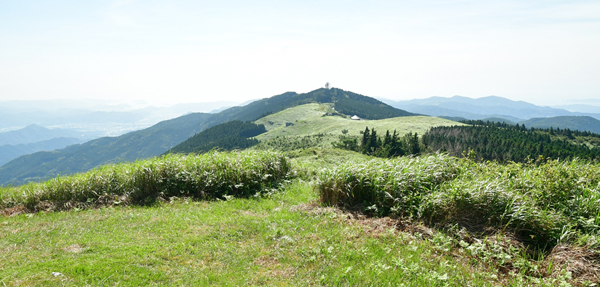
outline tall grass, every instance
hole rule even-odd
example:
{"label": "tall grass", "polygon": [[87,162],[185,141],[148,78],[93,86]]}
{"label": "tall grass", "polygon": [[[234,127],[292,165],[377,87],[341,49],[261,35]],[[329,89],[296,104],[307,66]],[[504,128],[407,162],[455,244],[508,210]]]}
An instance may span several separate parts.
{"label": "tall grass", "polygon": [[546,249],[562,242],[579,242],[583,244],[593,244],[600,231],[600,165],[577,161],[551,161],[541,164],[530,163],[518,164],[479,163],[438,154],[423,157],[386,160],[374,160],[364,164],[347,163],[321,173],[318,185],[321,200],[324,204],[360,208],[367,212],[383,215],[395,214],[401,216],[409,216],[432,225],[445,226],[457,225],[475,230],[495,229],[513,232],[523,242],[535,248]]}
{"label": "tall grass", "polygon": [[331,205],[339,205],[350,208],[363,207],[380,215],[387,215],[391,213],[408,216],[415,216],[417,212],[423,197],[442,183],[452,179],[459,173],[456,159],[434,155],[420,158],[406,157],[387,160],[381,159],[375,159],[361,164],[347,163],[322,171],[319,176],[318,188],[323,203]]}
{"label": "tall grass", "polygon": [[67,177],[58,177],[43,183],[32,183],[25,186],[0,190],[0,204],[3,208],[21,205],[32,211],[43,209],[65,209],[102,204],[147,204],[159,198],[167,198],[175,196],[191,197],[199,199],[222,198],[229,196],[247,197],[275,186],[288,176],[290,164],[284,155],[274,152],[243,151],[226,153],[214,152],[201,155],[168,155],[157,158],[125,164],[103,166],[89,172]]}

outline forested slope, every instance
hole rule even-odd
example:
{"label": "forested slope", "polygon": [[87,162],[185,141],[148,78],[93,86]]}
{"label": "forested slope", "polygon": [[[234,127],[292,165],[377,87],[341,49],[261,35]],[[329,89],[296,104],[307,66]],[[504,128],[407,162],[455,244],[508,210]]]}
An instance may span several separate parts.
{"label": "forested slope", "polygon": [[[502,162],[512,161],[517,162],[522,162],[528,159],[536,160],[540,155],[544,158],[561,159],[576,158],[592,160],[600,159],[600,135],[587,132],[572,131],[568,129],[538,129],[532,128],[528,129],[523,125],[508,125],[504,123],[473,121],[473,125],[469,126],[436,127],[429,130],[422,138],[423,144],[433,151],[443,151],[455,156],[464,156],[468,154],[480,160],[494,160]],[[588,142],[577,144],[577,140]]]}
{"label": "forested slope", "polygon": [[203,113],[195,113],[162,122],[144,130],[132,132],[118,137],[106,137],[90,141],[80,145],[75,145],[59,150],[47,152],[40,152],[19,157],[0,167],[0,184],[18,184],[29,181],[35,181],[45,179],[59,175],[70,174],[88,170],[103,164],[119,162],[133,161],[158,155],[186,139],[203,128],[202,122],[212,115]]}
{"label": "forested slope", "polygon": [[226,123],[220,124],[207,129],[193,136],[169,150],[168,153],[200,153],[209,151],[213,149],[227,150],[240,149],[245,149],[258,143],[257,139],[249,139],[266,131],[265,126],[248,122],[236,121],[232,121]]}

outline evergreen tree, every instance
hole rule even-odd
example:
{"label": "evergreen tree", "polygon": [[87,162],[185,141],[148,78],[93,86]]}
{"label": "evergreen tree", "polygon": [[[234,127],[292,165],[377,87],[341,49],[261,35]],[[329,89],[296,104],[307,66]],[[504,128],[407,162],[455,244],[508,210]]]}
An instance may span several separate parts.
{"label": "evergreen tree", "polygon": [[361,140],[361,152],[364,154],[368,154],[369,150],[370,132],[368,128],[369,127],[366,127],[364,133],[363,131],[363,136]]}

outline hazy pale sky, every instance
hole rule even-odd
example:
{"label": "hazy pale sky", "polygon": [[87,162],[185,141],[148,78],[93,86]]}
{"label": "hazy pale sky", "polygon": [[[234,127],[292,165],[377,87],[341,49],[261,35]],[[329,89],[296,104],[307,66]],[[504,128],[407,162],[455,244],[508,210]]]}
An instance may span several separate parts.
{"label": "hazy pale sky", "polygon": [[159,104],[226,100],[241,101],[272,96],[288,91],[308,92],[330,82],[332,86],[374,97],[402,100],[435,96],[449,97],[455,95],[478,97],[493,95],[545,105],[564,103],[576,99],[600,99],[600,1],[557,0],[441,1],[311,1],[186,1],[182,0],[162,1],[61,1],[1,0],[0,5],[0,100],[70,98],[99,98],[126,101],[144,100]]}

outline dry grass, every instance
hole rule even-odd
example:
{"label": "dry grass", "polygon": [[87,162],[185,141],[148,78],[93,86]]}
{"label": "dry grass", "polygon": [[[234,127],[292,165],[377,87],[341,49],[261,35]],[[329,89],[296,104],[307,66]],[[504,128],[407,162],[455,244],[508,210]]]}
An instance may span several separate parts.
{"label": "dry grass", "polygon": [[600,283],[600,253],[587,247],[573,246],[561,244],[554,247],[550,253],[545,259],[543,264],[547,269],[550,277],[557,273],[556,271],[563,270],[569,272],[571,275],[573,283],[578,286],[585,286],[586,284],[591,282]]}

